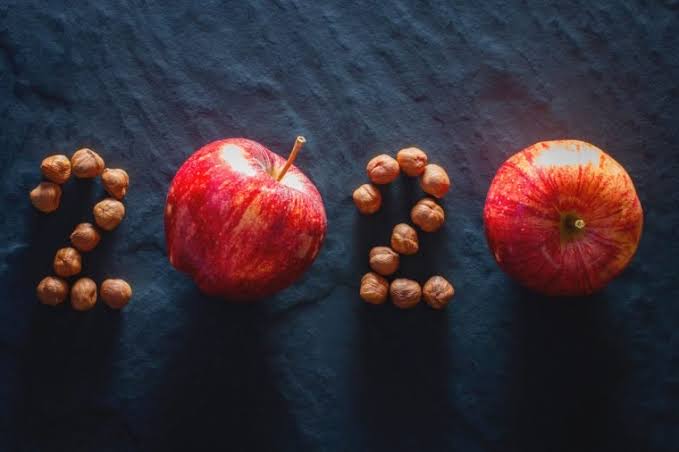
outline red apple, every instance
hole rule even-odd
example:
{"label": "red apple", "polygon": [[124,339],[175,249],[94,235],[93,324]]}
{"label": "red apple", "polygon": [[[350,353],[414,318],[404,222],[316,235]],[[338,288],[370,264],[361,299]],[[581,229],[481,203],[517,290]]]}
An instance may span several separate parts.
{"label": "red apple", "polygon": [[325,236],[327,221],[322,199],[315,185],[292,163],[304,142],[304,137],[298,137],[290,157],[286,160],[257,142],[242,138],[231,138],[213,142],[199,149],[186,160],[176,174],[169,188],[165,210],[165,231],[169,260],[174,267],[189,274],[202,292],[232,300],[252,300],[268,296],[292,284],[311,264],[318,254]]}
{"label": "red apple", "polygon": [[547,295],[586,295],[601,289],[626,267],[635,253],[641,236],[643,219],[642,208],[631,179],[623,167],[602,150],[588,143],[575,140],[557,140],[537,143],[510,157],[497,172],[488,192],[484,212],[485,232],[490,249],[500,267],[526,287]]}

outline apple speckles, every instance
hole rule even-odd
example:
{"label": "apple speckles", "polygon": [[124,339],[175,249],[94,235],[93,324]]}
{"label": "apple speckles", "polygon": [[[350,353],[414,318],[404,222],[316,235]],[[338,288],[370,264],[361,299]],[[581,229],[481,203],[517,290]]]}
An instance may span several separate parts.
{"label": "apple speckles", "polygon": [[249,176],[256,175],[257,169],[251,165],[250,161],[245,158],[244,154],[246,151],[241,147],[232,143],[228,143],[221,146],[219,153],[220,158],[226,163],[230,165],[232,169],[244,175]]}
{"label": "apple speckles", "polygon": [[547,249],[547,245],[542,245],[540,249],[542,255],[545,259],[545,260],[551,264],[553,268],[558,269],[560,268],[560,265],[552,258]]}
{"label": "apple speckles", "polygon": [[180,206],[176,211],[174,215],[174,229],[177,231],[181,231],[181,236],[183,241],[188,240],[191,236],[195,234],[196,225],[193,221],[192,216],[188,208],[180,205]]}
{"label": "apple speckles", "polygon": [[564,142],[560,147],[553,147],[550,152],[537,151],[539,152],[534,161],[535,165],[542,167],[571,165],[584,165],[591,164],[596,166],[599,162],[601,151],[593,147],[584,149],[579,146],[570,145]]}
{"label": "apple speckles", "polygon": [[236,237],[243,232],[247,233],[249,231],[256,229],[260,215],[260,206],[256,203],[251,203],[244,212],[239,221],[236,225],[231,232],[232,236]]}
{"label": "apple speckles", "polygon": [[307,234],[303,234],[300,238],[301,242],[295,254],[298,259],[302,259],[306,257],[311,247],[314,242],[313,238]]}
{"label": "apple speckles", "polygon": [[295,173],[290,169],[279,182],[284,185],[290,188],[303,192],[305,191],[305,184],[303,180]]}

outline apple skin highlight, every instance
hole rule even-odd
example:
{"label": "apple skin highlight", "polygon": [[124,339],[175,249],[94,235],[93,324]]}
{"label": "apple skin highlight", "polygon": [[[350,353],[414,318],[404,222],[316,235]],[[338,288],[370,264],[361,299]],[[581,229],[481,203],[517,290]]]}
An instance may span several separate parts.
{"label": "apple skin highlight", "polygon": [[588,295],[600,290],[626,268],[636,251],[642,233],[643,221],[642,207],[631,179],[623,167],[610,156],[592,144],[576,140],[558,140],[537,143],[510,157],[498,170],[488,191],[484,211],[485,233],[490,250],[499,266],[522,285],[537,292],[552,296],[569,296]]}
{"label": "apple skin highlight", "polygon": [[315,259],[319,252],[326,234],[327,221],[323,201],[315,185],[295,166],[291,165],[279,181],[280,173],[287,161],[257,142],[243,138],[231,138],[210,143],[198,150],[188,158],[177,172],[169,188],[165,210],[165,234],[169,260],[174,267],[189,274],[203,293],[236,301],[256,300],[273,294],[290,285],[302,275]]}

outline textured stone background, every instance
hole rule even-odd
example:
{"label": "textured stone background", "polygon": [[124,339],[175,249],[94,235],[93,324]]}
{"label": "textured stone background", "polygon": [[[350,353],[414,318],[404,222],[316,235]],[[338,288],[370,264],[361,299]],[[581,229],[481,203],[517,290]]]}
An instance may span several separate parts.
{"label": "textured stone background", "polygon": [[[679,444],[679,285],[676,277],[679,149],[679,4],[676,0],[589,2],[489,1],[452,5],[445,1],[341,2],[266,1],[236,2],[100,2],[0,0],[0,395],[0,451],[283,450],[676,451]],[[301,282],[273,299],[253,306],[236,306],[201,296],[186,277],[172,270],[166,259],[162,223],[164,197],[173,173],[193,150],[217,137],[248,136],[286,155],[297,133],[310,141],[297,162],[317,184],[326,202],[330,230],[322,254]],[[639,252],[629,269],[603,293],[590,299],[549,300],[522,291],[495,267],[482,234],[481,209],[493,173],[512,152],[537,141],[565,137],[586,139],[609,151],[632,174],[645,210],[645,229]],[[386,209],[374,217],[359,218],[350,199],[351,189],[364,181],[363,167],[369,156],[417,143],[450,172],[455,187],[445,201],[449,219],[441,232],[424,238],[423,253],[404,262],[403,273],[422,278],[438,272],[452,279],[459,294],[443,314],[422,307],[409,312],[362,305],[356,294],[369,246],[386,242],[391,225],[404,219],[420,191],[411,181],[401,180],[386,191]],[[85,273],[99,280],[108,275],[126,277],[136,288],[133,303],[120,314],[100,306],[86,314],[40,306],[34,296],[34,285],[50,271],[51,258],[76,223],[90,218],[91,205],[103,195],[99,182],[70,181],[60,211],[48,217],[34,212],[26,194],[40,180],[39,163],[44,155],[88,145],[100,151],[110,165],[127,168],[132,180],[126,221],[85,259]]]}

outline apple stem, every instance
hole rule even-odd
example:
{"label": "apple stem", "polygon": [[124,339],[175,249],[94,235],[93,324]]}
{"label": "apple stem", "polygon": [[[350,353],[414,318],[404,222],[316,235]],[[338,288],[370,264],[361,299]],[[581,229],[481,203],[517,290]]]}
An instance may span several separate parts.
{"label": "apple stem", "polygon": [[585,227],[585,221],[581,219],[576,219],[573,224],[576,229],[581,230]]}
{"label": "apple stem", "polygon": [[306,139],[302,136],[298,136],[296,139],[290,154],[284,166],[278,174],[276,178],[277,181],[280,181],[284,176],[296,158],[298,153],[306,142]]}

